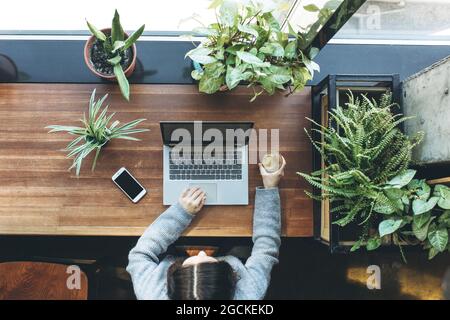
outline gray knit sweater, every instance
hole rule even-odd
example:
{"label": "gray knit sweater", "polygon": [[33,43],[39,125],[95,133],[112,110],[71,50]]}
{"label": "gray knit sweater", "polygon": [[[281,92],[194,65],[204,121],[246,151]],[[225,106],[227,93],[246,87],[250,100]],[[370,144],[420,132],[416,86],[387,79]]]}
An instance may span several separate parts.
{"label": "gray knit sweater", "polygon": [[[254,300],[264,298],[270,280],[270,276],[273,265],[278,264],[278,255],[280,243],[280,200],[278,188],[265,189],[257,188],[256,192],[253,231],[253,240],[254,244],[251,255],[243,265],[237,257],[229,256],[217,258],[229,263],[237,275],[237,280],[234,300],[249,299]],[[138,241],[136,246],[129,252],[129,262],[127,270],[131,275],[135,293],[138,299],[168,299],[167,288],[167,271],[176,258],[172,256],[167,256],[160,262],[160,256],[165,253],[169,245],[177,240],[192,221],[193,216],[186,212],[178,203],[170,207],[155,220],[147,229]]]}

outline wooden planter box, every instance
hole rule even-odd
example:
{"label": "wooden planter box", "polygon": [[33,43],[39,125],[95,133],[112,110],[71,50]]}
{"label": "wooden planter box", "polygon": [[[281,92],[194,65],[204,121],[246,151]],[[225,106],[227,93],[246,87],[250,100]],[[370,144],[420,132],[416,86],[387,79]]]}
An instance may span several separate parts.
{"label": "wooden planter box", "polygon": [[[324,125],[328,125],[328,111],[334,109],[339,105],[343,106],[347,101],[347,93],[351,90],[355,97],[360,94],[365,94],[370,98],[378,98],[387,91],[391,91],[393,95],[393,102],[400,104],[400,87],[399,74],[393,75],[329,75],[316,86],[312,87],[312,116],[315,121]],[[356,240],[355,233],[359,234],[358,226],[354,225],[350,225],[343,228],[332,223],[338,219],[338,213],[330,214],[330,201],[314,201],[313,207],[314,221],[314,238],[324,243],[330,247],[331,253],[343,253],[348,252]],[[320,153],[313,148],[313,171],[319,170],[324,166]],[[312,138],[319,142],[322,136],[317,132],[312,131]],[[320,195],[321,190],[313,189],[313,195]],[[312,128],[318,129],[313,123]]]}

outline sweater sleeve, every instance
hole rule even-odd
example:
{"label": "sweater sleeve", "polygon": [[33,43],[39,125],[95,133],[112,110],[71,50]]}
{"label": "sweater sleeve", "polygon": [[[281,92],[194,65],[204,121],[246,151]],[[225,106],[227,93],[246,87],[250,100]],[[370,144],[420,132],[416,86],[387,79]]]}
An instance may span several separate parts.
{"label": "sweater sleeve", "polygon": [[169,246],[178,239],[193,219],[193,215],[188,214],[178,203],[169,208],[163,213],[148,227],[135,246],[129,253],[129,262],[127,267],[127,271],[131,276],[136,297],[140,299],[146,290],[148,291],[153,272],[157,267],[159,263],[159,256],[165,252]]}
{"label": "sweater sleeve", "polygon": [[279,248],[281,241],[280,235],[281,233],[281,217],[280,200],[278,188],[262,189],[264,188],[256,188],[255,206],[253,224],[253,240],[254,244],[251,255],[247,260],[245,266],[250,277],[255,285],[255,299],[260,299],[264,298],[267,289],[270,282],[271,272],[274,265],[278,263]]}

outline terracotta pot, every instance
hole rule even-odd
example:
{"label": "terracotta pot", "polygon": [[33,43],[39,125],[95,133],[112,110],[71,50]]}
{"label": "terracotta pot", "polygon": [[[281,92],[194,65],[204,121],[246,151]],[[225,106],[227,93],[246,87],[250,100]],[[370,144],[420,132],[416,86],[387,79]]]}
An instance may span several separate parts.
{"label": "terracotta pot", "polygon": [[[101,73],[96,70],[91,61],[91,48],[96,39],[95,36],[92,35],[87,41],[84,48],[84,59],[86,64],[91,71],[93,73],[99,77],[111,81],[117,81],[115,75],[106,75]],[[132,50],[132,59],[131,63],[125,71],[124,69],[124,73],[127,78],[133,73],[136,66],[137,49],[134,43],[131,48]],[[109,35],[111,31],[111,28],[106,28],[101,30],[105,34]],[[125,34],[125,38],[127,38],[129,34]]]}

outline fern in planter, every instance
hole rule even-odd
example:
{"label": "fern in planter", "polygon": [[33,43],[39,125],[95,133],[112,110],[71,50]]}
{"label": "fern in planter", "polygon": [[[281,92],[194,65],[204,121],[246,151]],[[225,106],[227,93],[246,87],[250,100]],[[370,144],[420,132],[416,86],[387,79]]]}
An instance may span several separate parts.
{"label": "fern in planter", "polygon": [[73,163],[69,170],[75,167],[77,176],[79,175],[81,167],[83,161],[91,152],[95,151],[95,156],[92,165],[92,171],[94,170],[101,150],[111,139],[123,139],[137,141],[140,140],[129,135],[149,131],[149,129],[137,129],[134,127],[147,119],[139,119],[120,125],[120,122],[116,120],[111,124],[109,124],[116,113],[107,115],[108,106],[100,110],[108,95],[103,96],[102,98],[96,101],[95,96],[96,91],[95,88],[90,97],[89,105],[88,118],[84,113],[81,121],[84,127],[72,126],[50,125],[45,128],[50,129],[49,133],[56,132],[66,132],[77,137],[67,145],[65,149],[68,153],[66,158],[74,158]]}
{"label": "fern in planter", "polygon": [[[355,99],[350,92],[349,101],[345,107],[338,107],[329,113],[330,125],[325,127],[311,121],[317,126],[316,130],[323,136],[323,143],[311,140],[314,146],[320,153],[325,163],[325,167],[321,170],[312,174],[298,173],[312,185],[325,191],[319,198],[309,195],[319,201],[325,198],[330,200],[333,205],[332,213],[338,213],[340,218],[335,223],[343,227],[351,223],[357,223],[363,226],[363,231],[359,240],[352,249],[355,250],[365,243],[368,249],[376,249],[381,243],[379,234],[371,235],[370,230],[376,228],[376,223],[380,221],[380,216],[393,214],[397,207],[401,207],[400,200],[393,191],[387,195],[384,188],[387,183],[407,170],[410,163],[412,149],[421,141],[423,133],[418,133],[417,137],[409,138],[398,129],[399,124],[409,119],[400,115],[393,115],[392,110],[397,106],[391,103],[392,99],[390,94],[383,95],[379,102],[369,99],[364,95]],[[326,178],[322,182],[322,173]]]}
{"label": "fern in planter", "polygon": [[199,91],[210,94],[218,91],[231,90],[243,81],[253,88],[254,94],[252,101],[259,95],[265,91],[271,95],[277,90],[284,90],[289,88],[291,92],[302,89],[308,80],[312,79],[314,72],[320,69],[312,60],[318,52],[317,48],[311,48],[312,34],[326,22],[340,2],[332,1],[327,2],[321,10],[315,5],[303,6],[308,11],[319,12],[317,22],[308,30],[296,33],[290,25],[289,32],[283,32],[273,14],[274,10],[266,8],[256,1],[241,2],[233,0],[214,0],[209,8],[216,10],[217,22],[201,28],[194,30],[198,35],[206,36],[206,40],[197,47],[186,53],[186,57],[190,57],[197,67],[190,73],[194,79],[199,81]]}

